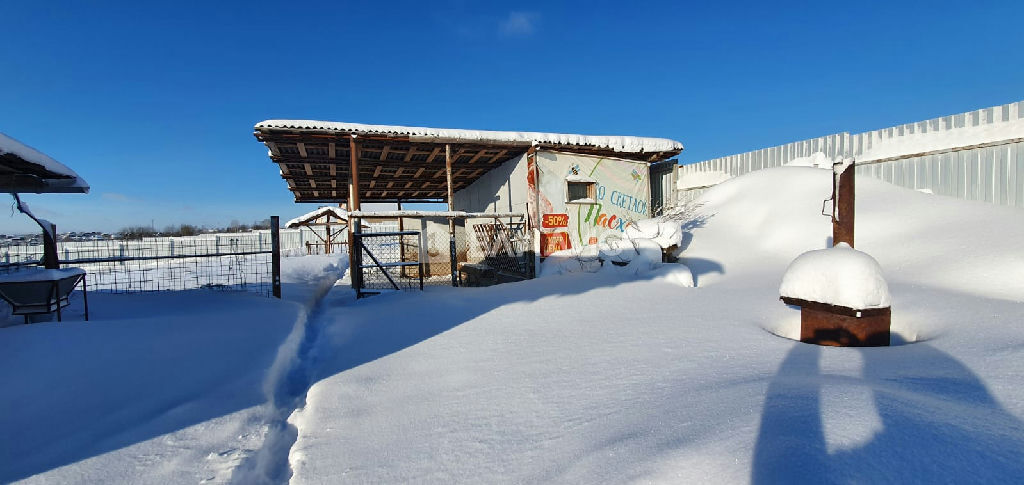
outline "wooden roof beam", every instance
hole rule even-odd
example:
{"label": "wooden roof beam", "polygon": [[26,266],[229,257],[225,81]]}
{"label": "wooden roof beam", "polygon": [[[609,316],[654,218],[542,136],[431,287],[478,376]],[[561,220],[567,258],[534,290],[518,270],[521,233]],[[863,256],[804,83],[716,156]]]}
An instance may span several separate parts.
{"label": "wooden roof beam", "polygon": [[488,163],[494,163],[501,160],[508,152],[508,150],[504,150],[504,149],[497,153],[499,154],[494,155]]}
{"label": "wooden roof beam", "polygon": [[280,156],[280,152],[275,142],[267,142],[266,144],[271,152],[272,156]]}
{"label": "wooden roof beam", "polygon": [[442,148],[441,146],[435,146],[435,147],[431,152],[429,156],[428,155],[427,163],[432,163],[434,159],[440,152]]}
{"label": "wooden roof beam", "polygon": [[472,157],[468,162],[469,164],[473,164],[474,163],[482,157],[487,151],[486,149],[481,149],[479,150],[478,150],[477,154]]}

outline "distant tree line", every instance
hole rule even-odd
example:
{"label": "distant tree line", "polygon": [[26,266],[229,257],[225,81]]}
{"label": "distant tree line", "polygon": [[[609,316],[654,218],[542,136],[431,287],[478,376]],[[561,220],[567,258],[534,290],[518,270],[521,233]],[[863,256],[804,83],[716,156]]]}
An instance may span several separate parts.
{"label": "distant tree line", "polygon": [[149,226],[129,226],[122,229],[118,234],[122,239],[131,240],[137,240],[148,237],[161,237],[192,236],[207,233],[231,233],[248,232],[254,230],[261,230],[270,229],[270,218],[248,224],[244,224],[234,220],[226,227],[205,228],[190,224],[170,225],[159,231]]}

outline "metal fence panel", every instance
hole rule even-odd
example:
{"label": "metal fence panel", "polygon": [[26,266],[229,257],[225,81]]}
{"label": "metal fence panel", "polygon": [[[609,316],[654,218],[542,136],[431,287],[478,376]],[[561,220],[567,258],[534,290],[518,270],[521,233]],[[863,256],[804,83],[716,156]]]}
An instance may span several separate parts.
{"label": "metal fence panel", "polygon": [[[1024,141],[1024,133],[1013,134],[1008,139],[969,149],[953,148],[943,152],[924,154],[897,159],[859,165],[856,172],[912,189],[928,190],[936,194],[1024,208]],[[1024,101],[1013,103],[856,134],[841,133],[680,166],[678,178],[684,185],[688,175],[713,172],[726,173],[733,177],[757,170],[785,165],[795,159],[821,152],[827,157],[858,156],[883,143],[914,134],[984,129],[990,125],[1024,120]],[[676,199],[681,202],[695,199],[706,187],[679,190]]]}

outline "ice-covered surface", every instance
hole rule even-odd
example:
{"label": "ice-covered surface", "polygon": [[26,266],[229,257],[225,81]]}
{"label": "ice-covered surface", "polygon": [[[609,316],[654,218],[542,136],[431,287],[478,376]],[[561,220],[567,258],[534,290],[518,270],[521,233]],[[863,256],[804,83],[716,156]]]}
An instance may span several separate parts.
{"label": "ice-covered surface", "polygon": [[869,255],[852,248],[847,243],[839,243],[836,247],[809,251],[800,255],[790,264],[783,276],[780,291],[780,296],[857,309],[882,308],[889,307],[892,302],[882,270],[877,261]]}
{"label": "ice-covered surface", "polygon": [[226,483],[238,465],[263,445],[272,386],[289,361],[289,342],[301,337],[309,308],[337,280],[342,257],[311,256],[282,259],[284,301],[243,293],[202,290],[124,295],[89,292],[90,322],[83,322],[81,294],[75,294],[60,323],[20,324],[20,316],[8,328],[0,328],[0,437],[0,482],[51,483]]}
{"label": "ice-covered surface", "polygon": [[319,130],[361,134],[379,134],[408,136],[412,142],[483,142],[506,143],[528,146],[535,144],[570,145],[589,146],[610,149],[617,152],[634,153],[677,152],[683,149],[683,144],[670,139],[627,136],[605,136],[528,132],[495,131],[396,126],[308,120],[266,120],[255,125],[256,130],[273,128],[288,129]]}
{"label": "ice-covered surface", "polygon": [[64,179],[47,179],[48,184],[63,191],[71,190],[88,193],[89,185],[71,169],[45,154],[14,139],[0,132],[0,155],[10,154],[27,162],[38,166],[47,171],[59,176],[68,177]]}
{"label": "ice-covered surface", "polygon": [[329,206],[325,206],[287,221],[285,226],[290,228],[294,227],[303,222],[309,221],[329,214],[333,214],[336,217],[347,222],[349,215],[348,211],[339,207]]}
{"label": "ice-covered surface", "polygon": [[889,348],[820,348],[777,337],[770,332],[792,336],[799,327],[799,313],[778,301],[779,283],[790,261],[806,251],[829,246],[830,220],[820,214],[822,200],[831,190],[830,171],[785,167],[738,177],[708,191],[702,200],[707,217],[684,240],[684,263],[698,288],[682,288],[671,264],[637,275],[625,273],[567,274],[486,288],[450,289],[375,297],[328,311],[307,404],[290,418],[299,433],[290,455],[294,483],[801,483],[1014,482],[1024,473],[1024,389],[1018,384],[1024,355],[1024,280],[1024,257],[1017,246],[1024,236],[1024,215],[1018,210],[929,196],[864,178],[858,180],[857,247],[879,259],[893,295],[894,340],[917,343]]}

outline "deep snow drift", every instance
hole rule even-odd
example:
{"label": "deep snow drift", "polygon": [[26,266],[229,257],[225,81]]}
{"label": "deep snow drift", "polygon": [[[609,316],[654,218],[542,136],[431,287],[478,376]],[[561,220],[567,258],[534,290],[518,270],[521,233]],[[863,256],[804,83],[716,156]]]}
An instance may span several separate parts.
{"label": "deep snow drift", "polygon": [[831,171],[788,166],[752,173],[724,183],[704,193],[704,220],[684,238],[682,255],[699,287],[681,287],[668,270],[567,274],[487,288],[435,288],[426,292],[384,295],[335,308],[318,344],[316,374],[304,407],[290,418],[299,434],[290,456],[294,483],[569,483],[1010,482],[1024,476],[1024,391],[1018,383],[1024,360],[1023,256],[1016,246],[1024,237],[1024,213],[1018,210],[921,194],[858,177],[857,248],[874,257],[884,270],[892,300],[895,343],[913,343],[886,348],[819,348],[776,336],[797,334],[800,313],[778,301],[780,280],[790,262],[803,252],[828,247],[831,224],[820,208],[831,191]]}
{"label": "deep snow drift", "polygon": [[0,329],[0,380],[3,384],[0,417],[0,484],[24,478],[27,483],[170,483],[228,482],[238,465],[263,444],[271,399],[270,388],[291,363],[295,340],[301,339],[307,311],[338,277],[345,263],[337,257],[314,256],[282,259],[283,301],[247,293],[204,290],[124,295],[89,292],[90,322],[82,321],[81,298],[76,294],[62,321],[21,325],[21,317],[13,318],[15,325]]}
{"label": "deep snow drift", "polygon": [[[653,483],[1014,482],[1024,475],[1024,390],[1019,383],[1024,360],[1024,257],[1017,247],[1024,238],[1024,211],[922,194],[858,177],[856,248],[876,259],[886,279],[892,312],[894,348],[821,348],[781,337],[798,335],[799,311],[778,301],[782,275],[798,255],[829,246],[830,221],[819,213],[831,190],[831,171],[787,166],[737,177],[705,192],[703,207],[681,242],[684,265],[657,265],[642,257],[597,273],[562,274],[487,288],[433,288],[354,301],[349,287],[331,285],[345,260],[285,258],[286,302],[251,295],[198,291],[143,295],[95,295],[92,322],[46,323],[0,329],[0,379],[5,385],[0,404],[0,482],[195,483],[251,483],[290,476],[293,483]],[[278,421],[294,406],[299,406],[285,427]],[[316,305],[315,325],[304,315]]]}

